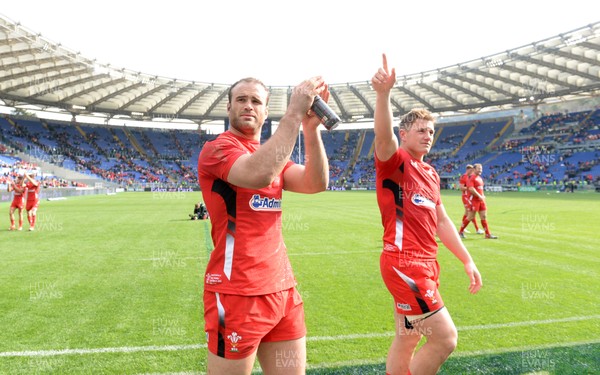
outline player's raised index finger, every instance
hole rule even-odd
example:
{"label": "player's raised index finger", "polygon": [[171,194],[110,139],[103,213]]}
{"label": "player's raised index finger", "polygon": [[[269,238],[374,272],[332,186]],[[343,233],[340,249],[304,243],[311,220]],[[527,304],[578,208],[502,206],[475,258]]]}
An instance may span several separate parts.
{"label": "player's raised index finger", "polygon": [[383,68],[386,73],[388,72],[388,67],[386,54],[384,52],[382,55],[383,64]]}

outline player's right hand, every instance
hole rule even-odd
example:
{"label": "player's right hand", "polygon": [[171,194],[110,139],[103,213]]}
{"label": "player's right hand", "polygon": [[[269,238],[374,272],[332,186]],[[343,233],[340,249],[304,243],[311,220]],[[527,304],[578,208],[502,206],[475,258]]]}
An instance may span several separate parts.
{"label": "player's right hand", "polygon": [[386,53],[382,54],[383,65],[372,78],[371,82],[373,89],[377,92],[389,92],[396,82],[396,77],[395,68],[391,68],[391,72],[388,68]]}

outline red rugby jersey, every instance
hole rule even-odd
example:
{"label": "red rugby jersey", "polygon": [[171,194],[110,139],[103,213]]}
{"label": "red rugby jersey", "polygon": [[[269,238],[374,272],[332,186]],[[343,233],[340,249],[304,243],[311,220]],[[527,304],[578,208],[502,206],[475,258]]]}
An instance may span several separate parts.
{"label": "red rugby jersey", "polygon": [[291,288],[296,284],[282,235],[281,216],[283,181],[283,173],[293,163],[289,161],[281,174],[267,187],[260,189],[248,189],[235,186],[227,182],[229,171],[236,160],[242,155],[255,152],[261,143],[237,136],[228,131],[219,135],[214,141],[208,142],[204,145],[198,160],[198,178],[204,201],[209,212],[212,226],[211,235],[214,246],[205,272],[205,289],[215,292],[242,295],[258,295],[267,294]]}
{"label": "red rugby jersey", "polygon": [[405,149],[399,148],[395,154],[388,160],[382,163],[376,156],[376,187],[377,199],[381,214],[384,231],[383,239],[384,245],[384,251],[396,252],[400,255],[417,259],[436,259],[438,247],[436,240],[437,224],[437,214],[436,207],[441,204],[440,189],[440,179],[434,168],[428,164],[413,158]]}

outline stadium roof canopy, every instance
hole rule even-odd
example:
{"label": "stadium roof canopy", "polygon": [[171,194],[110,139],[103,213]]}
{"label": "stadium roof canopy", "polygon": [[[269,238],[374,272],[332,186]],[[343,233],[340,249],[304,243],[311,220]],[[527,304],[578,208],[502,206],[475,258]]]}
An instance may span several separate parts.
{"label": "stadium roof canopy", "polygon": [[[224,119],[227,115],[226,109],[228,85],[179,80],[103,65],[29,31],[20,25],[0,17],[0,98],[7,106],[34,105],[41,109],[56,108],[73,115],[98,113],[108,117],[116,116],[142,120],[161,119],[165,120],[182,119],[200,123]],[[596,95],[600,88],[600,22],[527,45],[451,66],[399,77],[392,93],[392,104],[395,117],[414,107],[424,107],[437,114],[474,113],[489,108],[504,109],[544,102],[551,99],[568,100],[583,96]],[[330,85],[330,105],[346,123],[374,118],[375,93],[367,81]],[[283,116],[289,99],[291,86],[272,86],[269,106],[270,118],[276,121]]]}

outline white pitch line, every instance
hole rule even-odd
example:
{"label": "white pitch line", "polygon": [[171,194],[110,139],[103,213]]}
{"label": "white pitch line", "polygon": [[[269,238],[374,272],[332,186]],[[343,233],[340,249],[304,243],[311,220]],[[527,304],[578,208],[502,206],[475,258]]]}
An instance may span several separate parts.
{"label": "white pitch line", "polygon": [[[187,345],[148,346],[128,347],[97,348],[93,349],[72,349],[50,350],[26,351],[0,352],[0,357],[37,357],[67,355],[76,355],[110,353],[128,353],[139,352],[162,351],[196,350],[206,348],[207,344],[191,344]],[[467,331],[497,329],[513,327],[531,326],[535,325],[546,324],[564,323],[588,320],[600,319],[600,315],[591,315],[587,316],[572,317],[556,319],[538,320],[494,324],[457,327],[458,331]],[[352,334],[333,336],[312,336],[307,337],[307,341],[313,342],[326,341],[349,340],[390,337],[394,336],[394,332],[383,332],[377,333]]]}
{"label": "white pitch line", "polygon": [[561,323],[578,321],[600,319],[600,315],[590,315],[592,316],[587,316],[560,318],[556,319],[536,320],[520,322],[502,323],[497,324],[479,325],[460,327],[456,328],[460,331],[479,330],[495,329],[514,327],[535,325],[542,324],[546,324]]}
{"label": "white pitch line", "polygon": [[[543,345],[523,347],[498,348],[492,349],[453,353],[451,357],[469,357],[481,355],[494,355],[506,353],[559,348],[565,348],[583,345],[596,344],[600,344],[600,339],[595,340],[564,343],[558,343]],[[363,360],[354,360],[314,364],[307,364],[307,369],[324,369],[353,366],[380,365],[386,362],[385,356],[380,358],[376,358]],[[177,372],[151,373],[135,374],[138,375],[206,375],[206,373],[190,371],[191,372]],[[261,370],[253,370],[252,374],[262,374]]]}
{"label": "white pitch line", "polygon": [[78,355],[87,354],[112,353],[128,353],[154,351],[169,351],[192,350],[206,348],[207,344],[192,344],[188,345],[179,345],[157,346],[120,347],[85,349],[72,349],[50,350],[29,351],[13,352],[1,352],[0,357],[33,357],[50,356],[67,355],[80,354]]}

